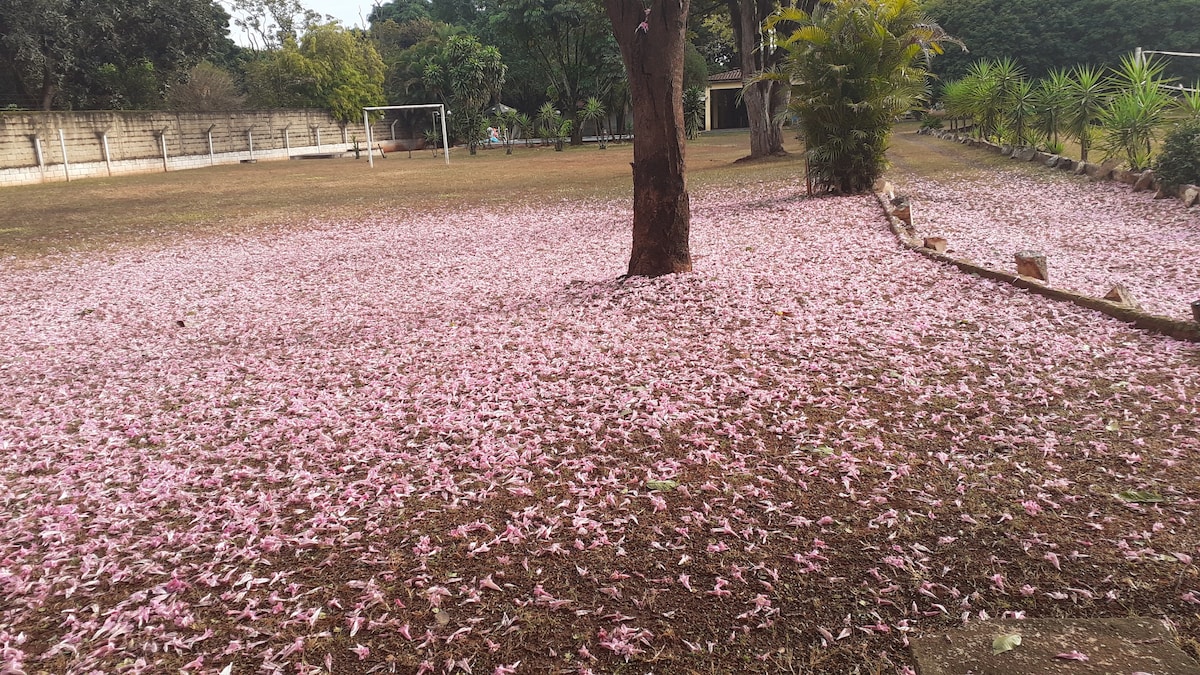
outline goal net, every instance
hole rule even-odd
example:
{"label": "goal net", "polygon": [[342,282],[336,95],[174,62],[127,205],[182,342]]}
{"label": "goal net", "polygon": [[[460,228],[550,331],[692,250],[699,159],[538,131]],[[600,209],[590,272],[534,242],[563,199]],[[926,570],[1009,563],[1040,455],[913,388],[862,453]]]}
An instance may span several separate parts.
{"label": "goal net", "polygon": [[374,144],[370,119],[370,114],[374,112],[394,110],[433,110],[440,121],[440,130],[442,146],[444,151],[445,163],[449,166],[449,148],[446,121],[445,108],[443,104],[416,104],[412,105],[363,107],[363,117],[367,140],[367,151],[370,168],[374,167],[373,150]]}

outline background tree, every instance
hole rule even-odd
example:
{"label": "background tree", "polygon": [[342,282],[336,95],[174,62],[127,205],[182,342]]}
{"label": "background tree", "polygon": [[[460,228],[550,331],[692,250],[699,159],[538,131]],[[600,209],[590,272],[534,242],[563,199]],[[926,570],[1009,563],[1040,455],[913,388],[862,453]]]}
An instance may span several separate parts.
{"label": "background tree", "polygon": [[281,49],[270,52],[249,67],[247,77],[252,104],[262,107],[316,107],[328,109],[335,118],[345,122],[361,119],[362,107],[386,104],[383,91],[384,63],[369,40],[336,24],[326,24],[309,27],[298,44],[287,36]]}
{"label": "background tree", "polygon": [[635,124],[633,175],[633,244],[627,273],[632,276],[653,276],[692,271],[689,243],[690,204],[686,186],[685,152],[685,129],[682,109],[683,55],[690,0],[660,0],[644,5],[640,0],[605,0],[605,6],[627,73]]}
{"label": "background tree", "polygon": [[[1200,34],[1197,19],[1200,14],[1200,0],[1054,0],[929,0],[925,11],[950,33],[962,39],[971,50],[972,57],[950,54],[936,64],[936,72],[945,79],[963,78],[973,58],[993,59],[1017,57],[1031,77],[1039,78],[1056,68],[1066,70],[1083,63],[1114,67],[1119,65],[1120,58],[1138,48],[1191,52],[1200,52]],[[1169,61],[1166,74],[1190,82],[1200,78],[1200,59],[1179,58]]]}
{"label": "background tree", "polygon": [[161,102],[163,92],[201,59],[229,48],[227,13],[214,0],[0,0],[0,103],[39,108],[126,107]]}
{"label": "background tree", "polygon": [[240,95],[237,84],[232,74],[204,60],[190,70],[186,80],[172,88],[168,96],[168,104],[170,108],[181,111],[204,112],[232,110],[241,108],[245,98]]}
{"label": "background tree", "polygon": [[798,9],[784,10],[768,21],[767,28],[788,20],[800,26],[779,42],[788,54],[780,72],[768,76],[793,84],[789,111],[797,118],[810,166],[810,176],[819,190],[839,194],[855,194],[869,191],[885,167],[885,152],[894,119],[926,95],[927,57],[941,51],[940,42],[953,41],[922,13],[916,0],[827,0],[809,14]]}
{"label": "background tree", "polygon": [[373,27],[388,21],[398,24],[402,24],[415,21],[430,20],[431,16],[430,12],[431,6],[426,0],[390,0],[389,2],[374,5],[367,18],[369,24]]}
{"label": "background tree", "polygon": [[332,21],[332,17],[323,17],[317,12],[303,6],[299,0],[232,0],[233,16],[233,24],[242,29],[253,50],[272,50],[282,48],[287,39],[298,41],[301,35],[311,27],[326,21]]}
{"label": "background tree", "polygon": [[474,35],[458,34],[449,37],[432,56],[423,61],[422,83],[424,90],[437,97],[450,110],[450,120],[455,136],[467,142],[472,153],[476,151],[479,139],[479,128],[486,127],[484,109],[494,102],[498,102],[500,91],[505,81],[506,69],[499,50],[492,46],[484,46]]}
{"label": "background tree", "polygon": [[551,101],[574,124],[573,145],[581,142],[582,128],[577,115],[587,96],[601,95],[608,82],[615,61],[604,57],[616,49],[598,4],[584,0],[497,0],[489,8],[489,24],[493,36],[511,40],[514,51],[537,64],[536,71],[525,73],[541,82]]}

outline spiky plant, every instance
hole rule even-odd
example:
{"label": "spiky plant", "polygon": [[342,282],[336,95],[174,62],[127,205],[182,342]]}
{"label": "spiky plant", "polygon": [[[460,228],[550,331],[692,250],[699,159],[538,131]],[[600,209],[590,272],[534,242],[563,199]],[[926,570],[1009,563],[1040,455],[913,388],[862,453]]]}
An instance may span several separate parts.
{"label": "spiky plant", "polygon": [[799,25],[778,44],[787,54],[780,70],[760,77],[791,82],[793,88],[788,111],[796,120],[809,163],[809,175],[818,190],[838,194],[854,194],[869,191],[885,167],[885,153],[894,119],[926,97],[929,57],[942,52],[942,42],[957,42],[921,12],[917,0],[831,0],[819,4],[811,14],[795,8],[786,8],[771,16],[764,24],[768,30],[791,21]]}

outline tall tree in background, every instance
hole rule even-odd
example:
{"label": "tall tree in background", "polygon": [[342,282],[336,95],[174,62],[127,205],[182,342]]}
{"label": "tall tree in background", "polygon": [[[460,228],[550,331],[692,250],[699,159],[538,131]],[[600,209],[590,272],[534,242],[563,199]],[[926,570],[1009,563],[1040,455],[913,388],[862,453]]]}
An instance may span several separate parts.
{"label": "tall tree in background", "polygon": [[632,250],[628,268],[628,275],[653,276],[690,271],[692,267],[689,245],[690,207],[686,184],[685,157],[685,128],[682,106],[683,56],[690,0],[658,0],[647,5],[638,0],[605,0],[605,7],[627,72],[635,125],[633,175],[634,206]]}
{"label": "tall tree in background", "polygon": [[586,0],[497,0],[492,7],[489,21],[496,35],[502,35],[513,41],[514,45],[539,66],[540,73],[563,115],[573,122],[572,144],[581,143],[583,125],[579,123],[578,114],[585,98],[603,93],[608,62],[603,55],[612,48],[607,23],[595,4]]}
{"label": "tall tree in background", "polygon": [[344,122],[361,119],[362,107],[386,104],[383,92],[384,64],[374,47],[365,37],[333,23],[309,27],[298,43],[289,36],[284,38],[283,48],[269,52],[247,68],[247,83],[253,104],[264,107],[316,107],[329,109],[334,117]]}
{"label": "tall tree in background", "polygon": [[764,32],[763,23],[779,6],[778,0],[727,0],[732,23],[734,39],[745,86],[742,93],[750,128],[750,159],[784,154],[781,112],[788,104],[789,88],[786,82],[766,79],[749,79],[763,73],[775,70],[783,60],[785,52],[774,45],[773,36]]}
{"label": "tall tree in background", "polygon": [[[133,97],[142,105],[162,101],[162,92],[200,61],[227,44],[228,14],[213,0],[0,0],[0,97],[0,102],[47,109],[81,107],[127,107]],[[137,89],[137,97],[128,95]]]}
{"label": "tall tree in background", "polygon": [[[1147,49],[1200,53],[1200,0],[1020,0],[928,0],[926,12],[950,33],[962,39],[971,49],[971,55],[949,54],[936,65],[938,75],[946,80],[964,77],[971,62],[977,58],[993,60],[1008,57],[1016,58],[1031,77],[1040,78],[1055,69],[1069,70],[1079,64],[1118,67],[1121,58],[1140,46]],[[1165,74],[1189,83],[1200,78],[1200,58],[1179,58],[1168,61]]]}

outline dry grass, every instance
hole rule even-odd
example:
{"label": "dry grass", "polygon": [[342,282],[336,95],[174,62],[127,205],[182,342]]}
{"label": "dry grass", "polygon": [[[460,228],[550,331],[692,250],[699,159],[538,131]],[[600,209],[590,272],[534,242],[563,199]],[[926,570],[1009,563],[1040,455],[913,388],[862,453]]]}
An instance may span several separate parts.
{"label": "dry grass", "polygon": [[[592,145],[555,152],[550,148],[516,148],[511,156],[496,148],[471,156],[463,149],[452,150],[450,167],[429,152],[393,153],[369,170],[366,158],[275,162],[36,185],[3,189],[6,207],[0,215],[0,255],[26,257],[56,252],[138,243],[180,236],[214,235],[252,231],[258,228],[304,222],[312,217],[351,219],[381,208],[442,209],[488,203],[506,203],[602,197],[618,198],[631,193],[632,146],[625,142],[601,151]],[[796,156],[748,164],[733,164],[748,151],[748,137],[745,131],[709,133],[688,146],[689,181],[692,189],[709,184],[776,178],[798,172],[801,160]]]}

